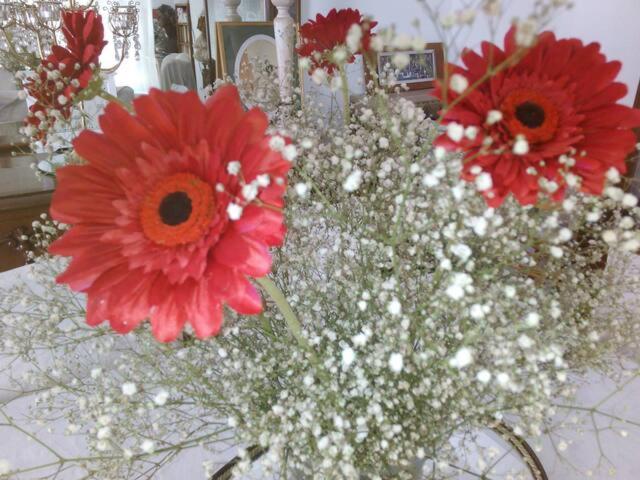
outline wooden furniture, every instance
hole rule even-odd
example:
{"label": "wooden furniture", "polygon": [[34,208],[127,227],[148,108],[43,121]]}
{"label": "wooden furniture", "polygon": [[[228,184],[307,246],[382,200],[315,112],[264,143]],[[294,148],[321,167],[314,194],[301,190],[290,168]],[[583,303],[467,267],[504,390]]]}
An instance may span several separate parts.
{"label": "wooden furniture", "polygon": [[8,270],[25,264],[26,260],[23,254],[17,248],[16,242],[22,234],[30,234],[32,221],[39,219],[40,214],[48,212],[54,183],[52,179],[39,180],[35,175],[31,165],[37,161],[36,157],[30,154],[11,156],[10,150],[4,149],[0,154],[0,271]]}
{"label": "wooden furniture", "polygon": [[177,19],[176,29],[177,27],[177,35],[178,51],[187,54],[192,60],[193,56],[192,31],[189,7],[188,3],[175,4]]}

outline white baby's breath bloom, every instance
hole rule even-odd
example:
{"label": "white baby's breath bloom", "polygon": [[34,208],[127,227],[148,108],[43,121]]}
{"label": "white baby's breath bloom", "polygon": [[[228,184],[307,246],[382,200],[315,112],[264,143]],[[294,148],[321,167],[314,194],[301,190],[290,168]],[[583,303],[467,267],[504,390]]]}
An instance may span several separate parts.
{"label": "white baby's breath bloom", "polygon": [[333,59],[336,64],[340,65],[344,63],[349,56],[348,52],[342,47],[338,47],[334,50],[333,55]]}
{"label": "white baby's breath bloom", "polygon": [[499,386],[504,388],[508,386],[511,380],[509,374],[504,372],[500,372],[496,377]]}
{"label": "white baby's breath bloom", "polygon": [[243,185],[241,189],[241,193],[244,198],[247,202],[251,202],[253,200],[258,196],[258,184],[253,182],[248,184]]}
{"label": "white baby's breath bloom", "polygon": [[464,135],[464,130],[465,132],[464,126],[455,122],[452,122],[447,125],[447,134],[450,139],[457,143],[461,141]]}
{"label": "white baby's breath bloom", "polygon": [[239,220],[241,218],[243,211],[243,207],[233,202],[231,202],[227,207],[227,214],[230,220],[235,221]]}
{"label": "white baby's breath bloom", "polygon": [[384,40],[382,36],[376,35],[371,40],[371,41],[370,45],[372,50],[376,52],[380,52],[384,50],[385,46],[384,44]]}
{"label": "white baby's breath bloom", "polygon": [[393,38],[392,45],[395,49],[402,50],[407,50],[411,48],[413,41],[412,37],[406,34],[402,33],[397,35]]}
{"label": "white baby's breath bloom", "polygon": [[165,405],[169,397],[169,393],[165,390],[161,390],[155,395],[153,400],[156,405],[161,406]]}
{"label": "white baby's breath bloom", "polygon": [[378,144],[380,148],[385,149],[389,148],[389,141],[386,137],[382,137],[378,140]]}
{"label": "white baby's breath bloom", "polygon": [[294,188],[295,188],[296,194],[300,196],[300,197],[304,197],[307,195],[308,191],[308,185],[304,183],[300,182],[302,183],[297,183]]}
{"label": "white baby's breath bloom", "polygon": [[563,255],[563,249],[557,246],[551,246],[550,248],[550,252],[553,257],[556,258],[561,258]]}
{"label": "white baby's breath bloom", "polygon": [[401,304],[398,300],[394,298],[387,306],[387,310],[391,315],[396,316],[400,314],[402,308]]}
{"label": "white baby's breath bloom", "polygon": [[487,191],[493,187],[493,183],[491,175],[487,172],[483,172],[476,176],[475,181],[476,188],[480,191]]}
{"label": "white baby's breath bloom", "polygon": [[465,76],[458,73],[456,73],[451,76],[449,87],[455,92],[459,94],[463,93],[469,86],[469,82]]}
{"label": "white baby's breath bloom", "polygon": [[460,369],[465,368],[473,362],[473,353],[470,348],[465,347],[461,347],[456,353],[454,357],[449,360],[449,364],[453,367]]}
{"label": "white baby's breath bloom", "polygon": [[632,238],[623,242],[621,246],[621,249],[626,252],[630,252],[632,253],[637,252],[640,248],[640,239],[636,238]]}
{"label": "white baby's breath bloom", "polygon": [[321,85],[325,83],[327,79],[327,73],[321,68],[316,68],[311,75],[312,81],[318,85]]}
{"label": "white baby's breath bloom", "polygon": [[330,88],[332,92],[336,92],[340,90],[342,88],[343,84],[342,78],[339,76],[333,76],[330,83]]}
{"label": "white baby's breath bloom", "polygon": [[394,353],[390,355],[388,364],[392,372],[396,373],[400,373],[402,370],[404,366],[404,360],[402,354],[398,353]]}
{"label": "white baby's breath bloom", "polygon": [[293,162],[296,158],[298,154],[296,146],[292,144],[290,144],[285,146],[282,150],[282,154],[285,159],[290,162]]}
{"label": "white baby's breath bloom", "polygon": [[635,207],[638,203],[638,198],[634,195],[629,193],[625,193],[627,194],[624,194],[621,202],[624,207],[631,208]]}
{"label": "white baby's breath bloom", "polygon": [[347,369],[354,361],[356,356],[355,352],[352,348],[348,347],[344,349],[343,350],[341,355],[342,365],[343,369]]}
{"label": "white baby's breath bloom", "polygon": [[362,29],[359,24],[355,23],[349,28],[347,35],[346,42],[348,48],[351,53],[355,53],[360,50],[361,41],[363,34]]}
{"label": "white baby's breath bloom", "polygon": [[512,150],[515,155],[524,155],[528,154],[530,149],[529,144],[524,136],[520,135],[516,139],[513,145],[513,150]]}
{"label": "white baby's breath bloom", "polygon": [[515,39],[518,46],[527,48],[533,46],[536,40],[537,36],[537,30],[538,26],[536,21],[532,18],[527,18],[529,19],[521,20],[516,22],[516,32]]}
{"label": "white baby's breath bloom", "polygon": [[456,244],[451,247],[451,252],[461,260],[465,262],[468,260],[472,253],[472,251],[467,245],[463,244]]}
{"label": "white baby's breath bloom", "polygon": [[621,180],[620,172],[614,167],[610,167],[607,171],[606,173],[606,177],[610,182],[615,184],[620,182]]}
{"label": "white baby's breath bloom", "polygon": [[501,111],[497,110],[490,110],[487,114],[486,121],[488,125],[492,125],[499,122],[503,119],[503,115]]}
{"label": "white baby's breath bloom", "polygon": [[478,372],[476,376],[477,380],[481,383],[486,384],[490,381],[492,376],[490,372],[488,370],[484,369]]}
{"label": "white baby's breath bloom", "polygon": [[343,188],[348,192],[354,192],[360,187],[363,173],[360,169],[356,169],[350,173],[343,183]]}
{"label": "white baby's breath bloom", "polygon": [[470,308],[470,317],[476,320],[479,320],[485,317],[484,308],[483,310],[482,305],[478,304],[473,304]]}
{"label": "white baby's breath bloom", "polygon": [[228,163],[227,168],[227,172],[231,175],[238,175],[241,169],[241,165],[239,161],[232,161]]}
{"label": "white baby's breath bloom", "polygon": [[308,71],[311,66],[311,60],[307,57],[300,57],[298,61],[298,64],[301,70]]}
{"label": "white baby's breath bloom", "polygon": [[612,230],[607,230],[603,232],[602,237],[605,242],[609,244],[613,244],[617,242],[618,237],[616,232]]}
{"label": "white baby's breath bloom", "polygon": [[620,188],[611,186],[606,188],[604,192],[606,196],[607,196],[613,200],[618,202],[622,202],[625,192]]}
{"label": "white baby's breath bloom", "polygon": [[527,349],[533,346],[533,342],[532,339],[525,334],[523,334],[518,337],[518,344],[521,348],[526,349]]}
{"label": "white baby's breath bloom", "polygon": [[122,391],[123,395],[128,396],[132,396],[137,393],[137,387],[134,383],[130,382],[127,382],[122,385]]}
{"label": "white baby's breath bloom", "polygon": [[146,439],[141,443],[140,447],[143,452],[147,454],[152,454],[155,450],[155,443],[151,440],[150,439]]}
{"label": "white baby's breath bloom", "polygon": [[395,53],[392,58],[392,62],[394,66],[401,70],[402,70],[408,66],[410,62],[410,58],[408,54],[404,53],[400,52],[402,53]]}
{"label": "white baby's breath bloom", "polygon": [[472,278],[468,274],[459,272],[453,274],[451,278],[451,282],[445,293],[454,300],[459,300],[464,297],[465,293],[465,288],[469,287],[473,282]]}
{"label": "white baby's breath bloom", "polygon": [[529,312],[525,317],[525,323],[528,327],[533,328],[537,327],[539,325],[540,321],[540,316],[538,313],[534,312]]}
{"label": "white baby's breath bloom", "polygon": [[442,27],[446,29],[450,28],[456,24],[456,15],[453,13],[448,13],[446,14],[441,16],[439,20]]}

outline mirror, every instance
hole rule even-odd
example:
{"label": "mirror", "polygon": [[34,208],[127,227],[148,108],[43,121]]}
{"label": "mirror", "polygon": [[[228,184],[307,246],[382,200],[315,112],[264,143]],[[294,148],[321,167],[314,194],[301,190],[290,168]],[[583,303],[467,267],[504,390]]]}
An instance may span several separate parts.
{"label": "mirror", "polygon": [[193,57],[193,31],[191,26],[190,3],[177,3],[172,6],[165,2],[153,10],[153,23],[154,51],[161,90],[175,90],[198,90],[197,85],[195,67],[195,61]]}

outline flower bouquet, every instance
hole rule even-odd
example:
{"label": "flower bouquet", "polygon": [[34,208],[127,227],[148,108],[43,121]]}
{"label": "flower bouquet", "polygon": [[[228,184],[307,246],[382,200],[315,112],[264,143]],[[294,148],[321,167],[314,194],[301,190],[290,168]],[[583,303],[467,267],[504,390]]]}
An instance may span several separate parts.
{"label": "flower bouquet", "polygon": [[[100,118],[100,131],[83,131],[72,143],[80,163],[59,168],[51,212],[54,222],[43,225],[41,236],[51,255],[37,258],[31,272],[41,288],[32,291],[24,284],[4,293],[0,326],[4,352],[32,365],[12,378],[17,389],[38,392],[34,414],[41,423],[63,418],[68,435],[83,435],[88,454],[72,459],[49,447],[52,458],[42,469],[77,469],[87,478],[150,478],[184,449],[205,448],[215,454],[233,444],[239,457],[227,474],[248,477],[259,452],[263,478],[455,478],[470,472],[478,478],[493,478],[496,452],[480,448],[472,466],[465,453],[477,446],[477,429],[497,427],[538,444],[550,431],[554,413],[572,408],[577,373],[606,368],[638,344],[637,298],[632,296],[639,278],[633,255],[640,247],[638,198],[624,191],[625,158],[637,142],[631,128],[640,125],[640,112],[616,103],[627,91],[615,78],[621,64],[606,60],[598,45],[560,39],[548,32],[531,36],[522,24],[510,29],[501,45],[485,42],[480,52],[464,51],[461,66],[450,65],[436,92],[442,103],[440,119],[434,122],[410,102],[374,86],[357,105],[350,105],[344,71],[357,52],[367,56],[401,41],[392,33],[373,35],[375,23],[348,9],[321,16],[301,28],[300,54],[309,57],[305,67],[344,94],[343,123],[327,125],[308,107],[271,118],[257,108],[245,111],[234,85],[223,85],[203,104],[196,94],[154,91],[135,99],[132,110],[111,102]],[[209,476],[221,465],[205,462]],[[3,412],[7,424],[19,427]]]}

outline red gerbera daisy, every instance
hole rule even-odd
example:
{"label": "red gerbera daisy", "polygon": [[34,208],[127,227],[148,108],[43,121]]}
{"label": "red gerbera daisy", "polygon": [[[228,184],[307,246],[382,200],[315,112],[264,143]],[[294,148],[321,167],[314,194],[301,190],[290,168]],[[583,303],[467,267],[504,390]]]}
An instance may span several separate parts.
{"label": "red gerbera daisy", "polygon": [[[300,39],[301,43],[297,50],[300,56],[310,58],[314,68],[323,68],[331,75],[335,67],[332,56],[336,47],[344,47],[347,43],[347,38],[352,25],[358,25],[361,29],[361,36],[359,40],[360,49],[356,53],[366,53],[370,51],[370,47],[372,35],[371,30],[376,26],[377,22],[364,19],[359,10],[350,8],[338,10],[334,8],[325,16],[318,13],[315,20],[310,20],[300,27]],[[353,63],[356,59],[350,53],[346,63]]]}
{"label": "red gerbera daisy", "polygon": [[98,67],[100,54],[107,43],[104,39],[104,30],[101,17],[91,10],[62,11],[62,29],[68,48],[57,45],[52,46],[52,53],[42,60],[36,76],[30,79],[25,85],[29,95],[37,100],[30,108],[30,113],[26,120],[27,124],[35,128],[33,136],[39,139],[44,138],[47,129],[55,123],[58,116],[66,119],[70,117],[73,97],[86,88]]}
{"label": "red gerbera daisy", "polygon": [[[441,146],[466,152],[462,177],[471,181],[481,172],[491,174],[492,186],[483,192],[490,206],[498,206],[510,192],[522,204],[534,204],[540,194],[550,194],[554,200],[562,199],[567,185],[578,186],[585,192],[597,195],[602,193],[607,171],[613,167],[623,174],[626,170],[625,157],[635,147],[636,139],[630,128],[640,125],[640,111],[615,103],[627,93],[627,86],[613,81],[621,68],[621,62],[608,62],[596,42],[585,46],[579,39],[557,39],[552,32],[541,33],[536,44],[515,65],[507,62],[519,53],[514,27],[506,34],[504,50],[485,41],[481,54],[468,50],[461,55],[465,67],[452,66],[451,73],[459,75],[457,85],[473,84],[481,80],[491,66],[509,65],[471,91],[455,92],[461,88],[447,88],[447,103],[456,102],[451,108],[445,109],[443,119],[449,130],[437,140]],[[442,98],[443,90],[440,85],[436,93]]]}
{"label": "red gerbera daisy", "polygon": [[285,234],[282,209],[288,171],[293,150],[281,137],[265,136],[268,120],[262,111],[255,109],[245,113],[235,87],[222,87],[205,105],[194,92],[183,93],[154,91],[134,101],[135,116],[115,104],[109,104],[100,120],[102,132],[84,131],[74,142],[75,151],[89,163],[81,166],[67,166],[57,171],[58,187],[54,194],[51,209],[52,218],[74,226],[49,248],[52,253],[73,257],[69,268],[56,280],[88,295],[87,322],[94,326],[108,319],[115,331],[127,333],[148,317],[155,337],[161,341],[172,341],[188,321],[200,338],[216,334],[221,327],[224,303],[243,315],[262,312],[261,297],[247,277],[264,277],[272,268],[269,247],[281,245]]}

